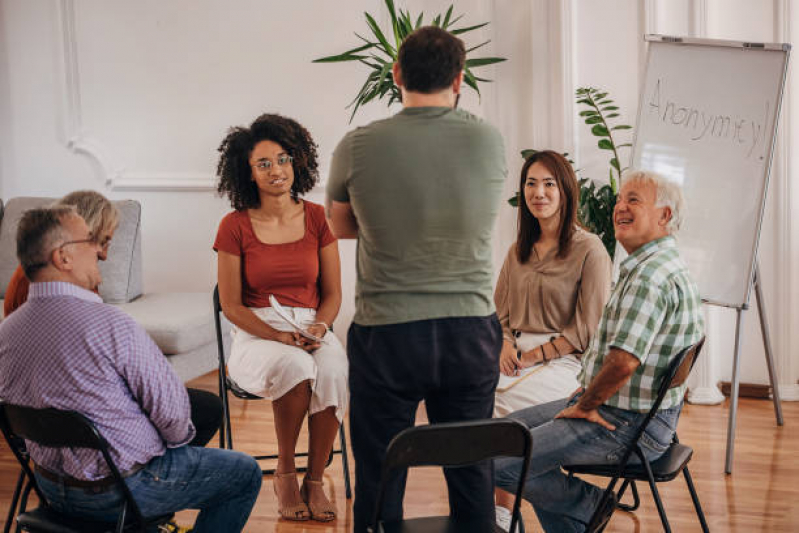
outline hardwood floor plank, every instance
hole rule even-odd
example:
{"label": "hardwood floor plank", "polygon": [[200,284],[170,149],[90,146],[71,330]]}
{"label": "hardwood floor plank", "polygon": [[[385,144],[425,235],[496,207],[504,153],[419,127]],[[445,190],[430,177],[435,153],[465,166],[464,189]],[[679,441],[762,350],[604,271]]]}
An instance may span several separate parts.
{"label": "hardwood floor plank", "polygon": [[[680,419],[679,432],[681,441],[693,447],[694,455],[690,468],[710,529],[717,532],[799,532],[799,403],[783,403],[785,426],[776,426],[772,402],[765,400],[741,399],[739,405],[734,474],[725,476],[724,467],[728,405],[710,406],[686,406]],[[337,456],[325,475],[325,485],[340,514],[336,521],[327,523],[310,522],[294,523],[278,519],[276,501],[269,476],[265,476],[261,493],[245,531],[250,532],[346,532],[352,528],[351,502],[345,499],[341,459]],[[255,454],[270,453],[276,449],[271,407],[268,401],[244,401],[232,398],[231,403],[234,443],[236,449]],[[412,469],[408,482],[405,504],[407,517],[448,513],[445,481],[439,468]],[[684,479],[658,485],[673,531],[678,532],[701,531]],[[648,487],[639,484],[642,506],[635,514],[616,511],[606,532],[641,532],[662,530],[659,517]],[[0,516],[5,517],[19,470],[4,442],[0,448]],[[212,373],[191,382],[192,386],[216,392],[216,374]],[[540,531],[533,509],[525,502],[522,512],[528,531]],[[178,514],[180,523],[192,523],[196,512],[185,511]],[[298,449],[304,449],[307,441],[304,432]],[[419,420],[424,421],[424,410],[420,409]]]}

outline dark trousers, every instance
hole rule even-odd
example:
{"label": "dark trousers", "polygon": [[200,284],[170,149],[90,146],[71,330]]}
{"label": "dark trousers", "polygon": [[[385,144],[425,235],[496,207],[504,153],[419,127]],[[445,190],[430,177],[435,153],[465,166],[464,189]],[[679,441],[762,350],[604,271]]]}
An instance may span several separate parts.
{"label": "dark trousers", "polygon": [[[413,426],[419,402],[424,400],[430,423],[453,422],[492,417],[495,390],[499,375],[498,364],[502,340],[501,330],[496,314],[486,317],[443,318],[382,326],[363,326],[353,323],[348,333],[349,380],[351,397],[350,428],[356,475],[354,510],[354,532],[365,533],[373,518],[384,455],[390,440],[403,429]],[[451,516],[477,531],[490,531],[494,521],[493,468],[491,460],[473,466],[444,469],[449,495]],[[399,520],[403,517],[402,505],[407,473],[396,475],[389,487],[382,512],[383,520]]]}
{"label": "dark trousers", "polygon": [[222,403],[220,398],[215,394],[203,390],[187,388],[187,392],[189,397],[191,421],[195,427],[196,433],[195,438],[188,444],[204,448],[221,426],[222,418]]}

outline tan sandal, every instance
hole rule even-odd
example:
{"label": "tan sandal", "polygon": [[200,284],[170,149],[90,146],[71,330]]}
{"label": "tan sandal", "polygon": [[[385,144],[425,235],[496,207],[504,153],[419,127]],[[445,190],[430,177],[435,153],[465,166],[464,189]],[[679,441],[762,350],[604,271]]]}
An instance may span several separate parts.
{"label": "tan sandal", "polygon": [[300,492],[304,502],[307,504],[312,519],[321,522],[328,522],[333,520],[336,518],[337,510],[334,504],[328,500],[327,503],[313,503],[309,501],[307,486],[309,484],[319,488],[321,491],[324,485],[322,481],[315,481],[305,476]]}
{"label": "tan sandal", "polygon": [[297,478],[296,471],[292,471],[285,473],[279,473],[275,472],[273,479],[273,488],[278,501],[278,512],[281,517],[287,520],[294,521],[306,521],[311,518],[311,514],[307,505],[303,502],[294,505],[283,507],[280,501],[277,488],[278,479],[293,478],[294,482],[297,483]]}

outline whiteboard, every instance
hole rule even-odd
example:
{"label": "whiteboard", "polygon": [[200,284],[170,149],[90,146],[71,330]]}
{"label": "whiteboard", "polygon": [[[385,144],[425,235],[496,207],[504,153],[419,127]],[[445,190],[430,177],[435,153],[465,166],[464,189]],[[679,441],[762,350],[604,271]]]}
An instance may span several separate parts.
{"label": "whiteboard", "polygon": [[775,136],[790,45],[747,43],[702,39],[676,38],[650,35],[645,38],[649,41],[646,72],[640,99],[631,164],[633,168],[653,171],[681,184],[687,203],[686,216],[676,238],[680,252],[698,285],[703,301],[733,307],[747,307],[754,266]]}

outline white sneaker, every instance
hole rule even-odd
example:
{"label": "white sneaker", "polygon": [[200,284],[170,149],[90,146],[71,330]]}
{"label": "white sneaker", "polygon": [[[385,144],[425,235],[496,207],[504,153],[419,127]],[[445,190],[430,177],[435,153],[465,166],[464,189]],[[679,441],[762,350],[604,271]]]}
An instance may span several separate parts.
{"label": "white sneaker", "polygon": [[[508,532],[510,528],[512,519],[512,515],[511,511],[504,507],[500,506],[496,506],[496,522],[499,527],[505,531]],[[518,531],[518,525],[517,528]]]}

